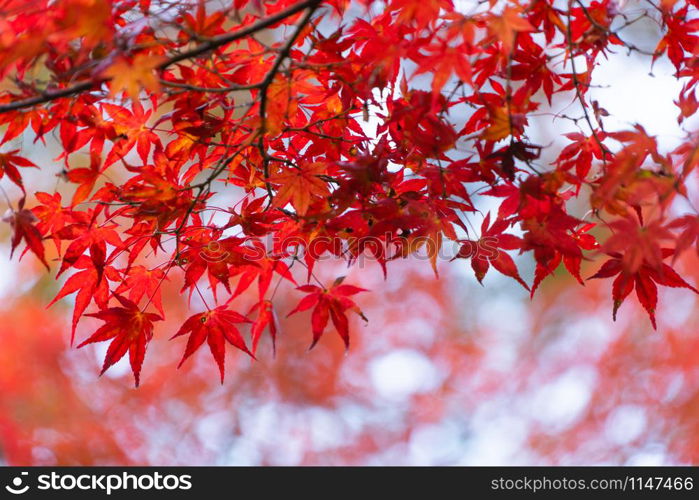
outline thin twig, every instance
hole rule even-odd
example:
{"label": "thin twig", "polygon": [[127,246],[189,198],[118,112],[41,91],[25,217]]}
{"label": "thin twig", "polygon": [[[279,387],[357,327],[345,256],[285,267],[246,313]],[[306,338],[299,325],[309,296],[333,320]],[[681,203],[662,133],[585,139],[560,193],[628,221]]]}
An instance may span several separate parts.
{"label": "thin twig", "polygon": [[[224,35],[220,35],[189,50],[181,52],[166,59],[155,68],[161,71],[172,65],[185,60],[195,58],[229,43],[242,39],[271,26],[310,7],[317,8],[321,0],[305,0],[275,14],[260,20],[245,28]],[[100,76],[87,81],[81,82],[72,86],[61,89],[43,92],[36,96],[0,105],[0,114],[49,102],[65,97],[80,94],[111,80],[111,77]]]}

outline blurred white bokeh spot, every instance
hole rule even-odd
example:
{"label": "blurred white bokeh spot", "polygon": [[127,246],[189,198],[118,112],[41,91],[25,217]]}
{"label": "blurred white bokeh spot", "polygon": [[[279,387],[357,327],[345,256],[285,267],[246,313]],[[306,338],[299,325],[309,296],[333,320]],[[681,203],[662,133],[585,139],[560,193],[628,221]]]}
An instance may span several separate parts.
{"label": "blurred white bokeh spot", "polygon": [[433,363],[425,356],[419,352],[411,349],[400,349],[377,358],[370,362],[369,371],[372,384],[381,397],[392,399],[404,399],[416,393],[429,391],[437,386],[439,382],[439,375]]}
{"label": "blurred white bokeh spot", "polygon": [[605,428],[605,435],[613,442],[620,445],[625,445],[630,443],[639,437],[646,427],[646,411],[641,407],[633,405],[623,405],[613,410],[607,418]]}
{"label": "blurred white bokeh spot", "polygon": [[588,404],[596,381],[596,373],[592,368],[581,366],[570,369],[556,379],[538,388],[531,399],[531,413],[535,420],[542,424],[552,431],[559,431],[565,429],[574,424]]}

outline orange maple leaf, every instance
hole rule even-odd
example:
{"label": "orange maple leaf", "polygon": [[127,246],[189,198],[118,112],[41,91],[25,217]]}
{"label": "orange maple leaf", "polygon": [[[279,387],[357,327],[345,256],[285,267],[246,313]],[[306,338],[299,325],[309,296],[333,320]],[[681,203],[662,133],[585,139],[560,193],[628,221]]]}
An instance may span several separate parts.
{"label": "orange maple leaf", "polygon": [[271,137],[279,135],[283,129],[284,121],[295,114],[298,108],[298,104],[293,94],[290,82],[281,78],[276,78],[272,83],[267,90],[267,99],[266,114],[264,122],[264,130],[267,135]]}
{"label": "orange maple leaf", "polygon": [[312,201],[313,196],[327,196],[329,193],[327,184],[317,176],[325,173],[325,164],[321,162],[314,162],[305,164],[298,168],[292,168],[284,170],[270,177],[270,182],[281,185],[274,199],[274,207],[282,207],[290,202],[299,215],[305,215]]}
{"label": "orange maple leaf", "polygon": [[491,125],[482,133],[481,137],[486,140],[497,141],[506,137],[512,132],[512,125],[509,112],[506,106],[505,106],[492,109],[491,114]]}
{"label": "orange maple leaf", "polygon": [[85,41],[89,46],[93,46],[105,41],[111,39],[114,31],[112,12],[112,2],[108,0],[73,0],[64,3],[64,15],[59,21],[59,26],[64,27],[72,36],[79,37],[84,37]]}
{"label": "orange maple leaf", "polygon": [[116,96],[123,91],[133,100],[137,100],[140,92],[142,88],[152,93],[156,93],[160,90],[160,86],[156,69],[163,59],[160,56],[141,54],[134,56],[132,61],[122,57],[118,58],[104,73],[104,76],[111,79],[110,87],[112,96]]}
{"label": "orange maple leaf", "polygon": [[502,48],[505,53],[511,53],[514,45],[517,32],[524,32],[533,31],[534,27],[525,19],[521,17],[521,9],[514,7],[506,7],[501,15],[491,17],[488,23],[488,28],[489,32],[502,42]]}

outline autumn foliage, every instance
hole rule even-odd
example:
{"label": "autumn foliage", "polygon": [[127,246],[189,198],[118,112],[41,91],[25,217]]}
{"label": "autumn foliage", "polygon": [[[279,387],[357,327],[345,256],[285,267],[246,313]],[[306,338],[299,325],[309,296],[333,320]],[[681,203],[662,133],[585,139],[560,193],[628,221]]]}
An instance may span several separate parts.
{"label": "autumn foliage", "polygon": [[[12,253],[30,253],[65,282],[54,301],[75,293],[72,332],[85,315],[104,322],[78,346],[109,341],[102,372],[128,354],[136,385],[152,338],[158,335],[183,344],[182,364],[206,343],[223,377],[228,344],[254,359],[264,333],[276,342],[280,317],[310,311],[309,344],[313,348],[325,333],[336,331],[346,347],[350,345],[349,317],[365,318],[357,303],[366,290],[345,281],[346,271],[321,279],[340,262],[361,272],[387,275],[394,260],[420,255],[437,276],[440,266],[470,264],[478,281],[497,270],[534,294],[544,279],[560,269],[582,284],[592,278],[608,281],[614,314],[633,291],[655,328],[659,286],[698,290],[673,267],[684,253],[699,251],[699,214],[691,207],[699,160],[699,133],[689,128],[681,144],[668,151],[639,124],[608,131],[604,103],[591,98],[597,64],[612,52],[641,56],[651,69],[658,59],[668,57],[684,87],[676,99],[679,123],[688,124],[699,107],[695,93],[699,80],[699,4],[696,0],[641,2],[630,15],[618,1],[508,0],[469,4],[447,0],[283,0],[271,1],[67,0],[51,1],[0,0],[0,124],[4,125],[0,170],[19,195],[2,219],[12,226]],[[577,129],[559,143],[537,144],[529,137],[534,116],[573,123]],[[161,295],[167,282],[192,299],[191,311],[178,328],[166,331],[168,308]],[[35,164],[12,142],[24,134],[38,148],[54,140],[62,149],[52,164]],[[626,41],[625,30],[650,18],[663,33],[651,51]],[[56,183],[72,187],[72,195],[33,191],[28,180],[38,172],[51,177],[59,164]],[[275,297],[281,286],[298,292],[296,306],[281,311]],[[534,258],[534,276],[523,276],[515,262],[518,254]],[[580,265],[587,260],[599,262],[596,274],[583,276]],[[481,209],[496,200],[497,209]]]}

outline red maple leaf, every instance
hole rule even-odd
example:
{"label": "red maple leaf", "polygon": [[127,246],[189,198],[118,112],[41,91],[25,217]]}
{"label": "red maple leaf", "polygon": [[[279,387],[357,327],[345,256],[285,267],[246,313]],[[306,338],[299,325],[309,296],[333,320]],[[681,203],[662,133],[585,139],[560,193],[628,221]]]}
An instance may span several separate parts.
{"label": "red maple leaf", "polygon": [[672,221],[667,227],[670,229],[684,229],[677,237],[676,244],[675,253],[673,257],[673,262],[682,253],[691,247],[696,241],[696,252],[699,257],[699,216],[693,215],[686,215]]}
{"label": "red maple leaf", "polygon": [[225,343],[227,342],[254,358],[253,354],[249,351],[242,336],[235,323],[251,322],[247,318],[236,312],[230,310],[224,305],[212,310],[197,314],[188,318],[171,340],[175,338],[189,333],[188,342],[178,368],[183,364],[186,359],[199,349],[203,343],[207,341],[211,352],[219,368],[221,381],[223,384],[225,372]]}
{"label": "red maple leaf", "polygon": [[498,219],[490,226],[490,212],[488,212],[481,225],[481,237],[476,241],[466,239],[455,258],[470,258],[472,268],[481,284],[491,265],[501,273],[514,279],[522,285],[525,289],[529,290],[529,286],[523,281],[513,260],[504,250],[515,250],[521,248],[523,243],[521,239],[511,234],[502,233],[510,226],[510,222],[504,219]]}
{"label": "red maple leaf", "polygon": [[129,268],[125,278],[116,290],[116,293],[123,294],[128,291],[128,299],[138,304],[144,295],[151,301],[162,317],[165,316],[162,303],[161,283],[166,279],[165,273],[161,268],[149,269],[141,265],[137,265]]}
{"label": "red maple leaf", "polygon": [[34,194],[41,204],[33,208],[32,211],[39,220],[37,224],[37,228],[42,235],[49,235],[53,240],[57,250],[60,252],[61,248],[61,239],[58,234],[58,232],[73,221],[73,211],[68,207],[62,207],[62,197],[60,193],[55,193],[52,195],[42,192],[38,192]]}
{"label": "red maple leaf", "polygon": [[[647,312],[649,316],[654,329],[656,329],[656,321],[655,314],[658,296],[656,284],[678,288],[687,288],[699,294],[699,291],[681,278],[673,268],[662,262],[659,269],[645,261],[635,272],[628,272],[622,255],[617,253],[613,253],[611,258],[604,263],[597,273],[587,279],[597,279],[617,276],[612,285],[613,311],[613,319],[616,320],[617,310],[629,294],[635,289],[638,300]],[[671,256],[674,250],[663,250],[663,257]]]}
{"label": "red maple leaf", "polygon": [[[89,247],[91,256],[97,265],[102,255],[106,254],[107,248],[107,243],[118,249],[122,248],[123,244],[118,234],[115,230],[118,226],[115,224],[104,224],[100,225],[93,222],[86,224],[81,221],[80,223],[72,224],[61,229],[57,234],[62,239],[72,240],[66,250],[57,277],[70,267],[72,267]],[[93,213],[93,218],[97,215]]]}
{"label": "red maple leaf", "polygon": [[48,269],[50,269],[45,259],[44,249],[41,234],[35,225],[38,220],[30,210],[24,209],[24,197],[19,203],[19,209],[15,211],[8,209],[2,220],[9,223],[14,231],[11,242],[11,256],[13,255],[16,248],[23,239],[26,243],[27,249],[31,250]]}
{"label": "red maple leaf", "polygon": [[81,256],[75,264],[74,268],[83,269],[69,277],[61,289],[47,307],[49,307],[59,300],[77,291],[73,311],[71,337],[71,344],[73,343],[77,324],[80,318],[93,299],[100,309],[106,309],[109,297],[109,286],[106,279],[104,279],[104,275],[115,281],[120,278],[117,272],[110,266],[104,267],[102,272],[96,268],[92,260],[86,256]]}
{"label": "red maple leaf", "polygon": [[272,342],[273,351],[276,352],[276,338],[278,327],[278,322],[272,302],[269,300],[262,300],[252,307],[251,311],[258,310],[258,317],[254,322],[251,329],[252,345],[252,350],[253,356],[256,352],[257,346],[264,330],[268,326]]}
{"label": "red maple leaf", "polygon": [[16,154],[20,150],[14,150],[6,153],[0,153],[0,180],[6,173],[10,180],[24,191],[24,187],[21,176],[17,167],[31,167],[38,168],[34,163]]}
{"label": "red maple leaf", "polygon": [[105,167],[125,157],[135,145],[139,156],[144,163],[146,163],[152,146],[161,147],[161,141],[157,134],[150,128],[146,124],[152,113],[152,109],[146,112],[138,100],[132,100],[132,111],[123,106],[106,103],[102,105],[104,110],[119,124],[117,131],[120,135],[105,162]]}
{"label": "red maple leaf", "polygon": [[262,236],[269,233],[272,229],[274,223],[281,218],[281,214],[279,213],[265,211],[263,208],[266,198],[262,197],[250,201],[248,197],[244,199],[241,206],[240,214],[236,213],[230,208],[232,214],[228,222],[223,229],[239,225],[244,233],[249,236]]}
{"label": "red maple leaf", "polygon": [[232,265],[240,266],[247,265],[253,266],[257,265],[256,257],[260,254],[249,247],[244,246],[245,239],[234,237],[217,239],[216,232],[197,230],[185,238],[186,249],[180,253],[179,260],[185,271],[185,278],[182,291],[188,289],[193,290],[201,277],[207,272],[211,288],[215,297],[217,284],[221,282],[230,294],[230,287],[229,280],[232,274],[231,269]]}
{"label": "red maple leaf", "polygon": [[641,266],[648,265],[658,270],[662,267],[663,253],[660,244],[673,240],[674,236],[663,224],[662,220],[657,219],[643,225],[639,224],[635,217],[630,216],[625,218],[614,221],[609,224],[614,233],[603,245],[604,252],[623,254],[622,262],[627,273],[632,274],[636,273]]}
{"label": "red maple leaf", "polygon": [[71,201],[71,205],[74,206],[87,200],[101,174],[101,158],[99,154],[92,153],[91,158],[90,167],[73,168],[65,172],[65,178],[69,181],[79,185],[76,190]]}
{"label": "red maple leaf", "polygon": [[136,387],[140,382],[140,373],[148,342],[153,338],[153,322],[163,320],[158,314],[142,312],[135,303],[118,295],[114,295],[124,307],[114,307],[86,315],[105,321],[105,324],[86,340],[80,344],[78,348],[93,343],[111,340],[105,356],[103,365],[100,375],[104,374],[106,370],[120,360],[128,351],[130,364],[134,377]]}
{"label": "red maple leaf", "polygon": [[348,322],[345,312],[350,309],[366,320],[361,311],[349,297],[367,290],[351,285],[342,285],[343,277],[336,279],[331,289],[324,289],[314,285],[304,285],[296,289],[307,294],[287,316],[313,308],[311,319],[312,324],[313,340],[309,348],[313,348],[321,337],[330,318],[346,347],[349,348],[349,339]]}

